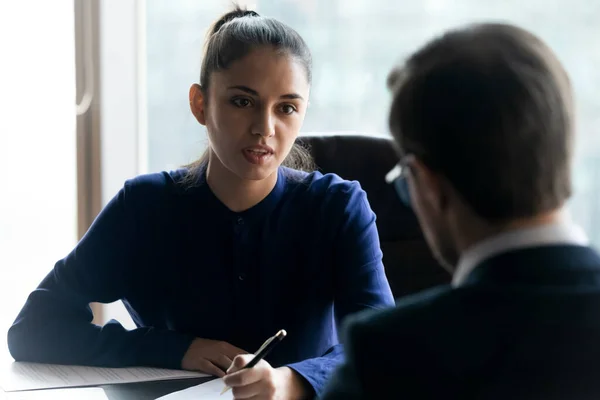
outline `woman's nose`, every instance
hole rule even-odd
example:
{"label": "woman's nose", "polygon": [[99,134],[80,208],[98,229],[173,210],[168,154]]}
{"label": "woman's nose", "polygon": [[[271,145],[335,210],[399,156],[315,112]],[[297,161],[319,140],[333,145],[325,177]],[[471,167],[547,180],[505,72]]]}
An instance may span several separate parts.
{"label": "woman's nose", "polygon": [[259,135],[266,137],[271,137],[275,135],[275,118],[270,110],[263,110],[262,112],[258,113],[256,122],[252,128],[252,134]]}

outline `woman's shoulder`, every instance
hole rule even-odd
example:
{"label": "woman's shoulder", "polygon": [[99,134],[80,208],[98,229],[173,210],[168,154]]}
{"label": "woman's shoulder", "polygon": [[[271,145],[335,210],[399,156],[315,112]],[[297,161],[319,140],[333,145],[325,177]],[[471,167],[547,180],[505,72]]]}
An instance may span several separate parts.
{"label": "woman's shoulder", "polygon": [[184,168],[176,170],[142,174],[126,180],[123,189],[126,195],[128,195],[146,200],[156,200],[162,197],[181,194],[185,193],[187,188],[186,184],[186,180],[188,176],[188,170]]}
{"label": "woman's shoulder", "polygon": [[285,168],[284,172],[286,175],[286,185],[289,192],[296,196],[317,198],[322,201],[342,202],[346,203],[354,198],[362,198],[367,196],[358,181],[345,179],[334,173],[323,173],[319,171],[305,172]]}

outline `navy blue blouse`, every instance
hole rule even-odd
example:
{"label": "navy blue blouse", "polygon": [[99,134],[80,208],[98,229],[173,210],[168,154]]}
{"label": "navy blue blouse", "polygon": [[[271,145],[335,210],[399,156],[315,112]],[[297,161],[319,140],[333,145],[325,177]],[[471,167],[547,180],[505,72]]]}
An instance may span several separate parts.
{"label": "navy blue blouse", "polygon": [[[58,263],[31,295],[9,331],[8,345],[15,360],[114,367],[143,366],[179,368],[184,355],[194,337],[226,341],[249,352],[255,352],[266,339],[284,328],[289,336],[265,359],[275,367],[287,365],[303,376],[319,394],[333,369],[342,361],[343,353],[337,337],[337,324],[345,317],[360,310],[392,306],[394,302],[384,271],[374,215],[359,184],[343,180],[334,174],[304,173],[280,167],[275,188],[262,202],[244,212],[233,212],[218,200],[202,178],[197,186],[187,188],[180,184],[186,170],[145,175],[129,180],[102,211],[73,251]],[[123,301],[138,328],[128,331],[115,320],[102,327],[93,324],[89,302],[110,303],[119,299]]]}

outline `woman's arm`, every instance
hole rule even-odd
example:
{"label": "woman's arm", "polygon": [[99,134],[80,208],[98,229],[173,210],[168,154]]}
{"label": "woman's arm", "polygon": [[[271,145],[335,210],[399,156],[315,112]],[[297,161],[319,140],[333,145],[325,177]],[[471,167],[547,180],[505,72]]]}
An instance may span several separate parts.
{"label": "woman's arm", "polygon": [[156,189],[153,185],[162,185],[163,183],[132,181],[128,182],[100,213],[86,234],[68,256],[58,262],[36,290],[32,292],[8,333],[8,344],[11,354],[17,361],[21,361],[118,367],[140,365],[170,368],[180,368],[182,358],[194,338],[171,331],[148,328],[140,328],[129,331],[115,320],[102,327],[92,324],[91,302],[109,303],[126,297],[134,281],[140,281],[143,277],[136,275],[136,264],[139,260],[139,252],[144,251],[144,236],[137,227],[138,221],[137,215],[156,199]]}
{"label": "woman's arm", "polygon": [[[334,304],[338,330],[342,321],[351,314],[367,309],[383,309],[394,305],[394,299],[385,274],[377,229],[375,222],[376,218],[368,203],[366,195],[357,182],[353,182],[341,192],[333,194],[340,200],[333,203],[344,210],[338,237],[334,244],[335,258],[335,295]],[[321,357],[306,360],[289,366],[302,376],[312,387],[319,396],[333,371],[343,360],[344,356],[342,345],[338,344],[330,349]]]}

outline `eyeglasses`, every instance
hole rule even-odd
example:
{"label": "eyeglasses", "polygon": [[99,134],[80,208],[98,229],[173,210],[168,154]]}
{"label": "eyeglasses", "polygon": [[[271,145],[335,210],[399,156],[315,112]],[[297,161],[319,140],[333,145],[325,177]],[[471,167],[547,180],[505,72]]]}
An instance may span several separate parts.
{"label": "eyeglasses", "polygon": [[388,184],[392,184],[403,205],[410,208],[411,206],[409,186],[408,184],[407,175],[409,168],[405,163],[401,160],[393,169],[386,174],[385,179]]}

